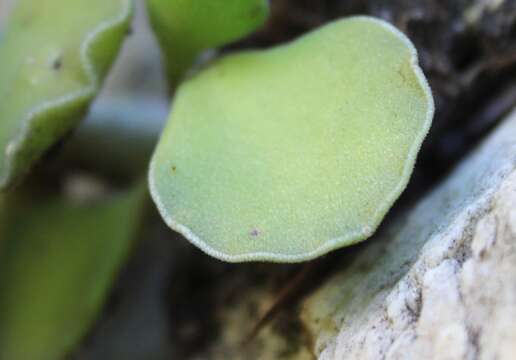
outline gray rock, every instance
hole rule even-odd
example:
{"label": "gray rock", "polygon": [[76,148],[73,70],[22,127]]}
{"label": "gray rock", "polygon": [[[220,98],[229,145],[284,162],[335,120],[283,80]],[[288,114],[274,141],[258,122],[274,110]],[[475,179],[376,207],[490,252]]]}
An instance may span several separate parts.
{"label": "gray rock", "polygon": [[424,199],[411,211],[370,240],[372,244],[348,267],[332,278],[303,304],[302,318],[314,341],[315,353],[323,359],[515,359],[516,353],[516,111],[489,138],[434,191]]}

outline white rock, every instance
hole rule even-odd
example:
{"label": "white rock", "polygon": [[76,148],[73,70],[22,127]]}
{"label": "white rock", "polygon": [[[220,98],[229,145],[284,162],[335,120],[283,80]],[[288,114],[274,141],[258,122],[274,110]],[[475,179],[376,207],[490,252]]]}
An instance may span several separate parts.
{"label": "white rock", "polygon": [[504,123],[476,152],[453,172],[448,179],[405,216],[369,241],[373,243],[350,265],[304,302],[302,318],[314,341],[314,352],[323,359],[516,359],[516,111]]}

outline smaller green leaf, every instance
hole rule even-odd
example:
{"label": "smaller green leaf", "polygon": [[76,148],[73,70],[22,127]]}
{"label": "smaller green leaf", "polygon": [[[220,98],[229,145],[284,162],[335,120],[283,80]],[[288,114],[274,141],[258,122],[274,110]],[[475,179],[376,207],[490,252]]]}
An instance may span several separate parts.
{"label": "smaller green leaf", "polygon": [[[8,200],[2,199],[0,212],[8,212],[9,217],[0,231],[0,359],[33,360],[53,360],[63,358],[84,336],[95,319],[118,270],[126,258],[131,247],[131,240],[140,221],[142,206],[145,198],[142,186],[127,193],[92,203],[84,204],[56,198],[30,200],[10,195]],[[4,214],[0,213],[0,220],[5,220]]]}
{"label": "smaller green leaf", "polygon": [[179,87],[171,116],[152,159],[149,180],[152,196],[167,224],[184,235],[204,251],[220,259],[231,261],[262,260],[288,262],[312,259],[336,248],[353,244],[370,236],[407,184],[421,144],[430,126],[434,108],[431,92],[417,61],[416,49],[403,34],[387,23],[373,18],[355,17],[330,23],[288,44],[264,51],[253,51],[227,56],[212,64]]}
{"label": "smaller green leaf", "polygon": [[83,116],[115,57],[127,31],[132,10],[132,0],[73,0],[19,0],[10,16],[6,32],[0,40],[0,188],[5,188],[20,178],[47,149],[70,130]]}
{"label": "smaller green leaf", "polygon": [[164,52],[169,79],[172,84],[176,84],[184,74],[191,66],[195,58],[204,50],[218,47],[242,38],[263,25],[268,15],[269,5],[269,0],[147,0],[147,6],[150,19]]}

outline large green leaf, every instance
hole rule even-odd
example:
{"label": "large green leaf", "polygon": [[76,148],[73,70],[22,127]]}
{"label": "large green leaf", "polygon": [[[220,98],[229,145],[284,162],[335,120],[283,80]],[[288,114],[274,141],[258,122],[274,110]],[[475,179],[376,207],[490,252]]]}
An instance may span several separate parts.
{"label": "large green leaf", "polygon": [[[9,198],[6,207],[0,208],[1,212],[9,212],[0,234],[0,359],[11,360],[54,360],[63,358],[85,334],[96,317],[118,270],[128,254],[132,238],[139,223],[144,192],[141,187],[128,193],[86,205],[55,197],[45,199]],[[0,213],[0,219],[4,220],[5,213]]]}
{"label": "large green leaf", "polygon": [[363,240],[373,233],[388,210],[407,184],[420,146],[430,126],[434,108],[430,90],[417,62],[416,51],[408,39],[391,25],[372,18],[356,17],[331,23],[291,43],[265,51],[254,51],[225,57],[184,83],[178,90],[171,117],[153,157],[150,170],[150,184],[152,196],[166,222],[207,253],[227,261],[267,260],[274,261],[299,261],[314,258],[331,250]]}
{"label": "large green leaf", "polygon": [[267,18],[269,5],[267,0],[147,0],[148,14],[164,52],[167,70],[171,83],[175,85],[202,50],[218,47],[243,37],[260,27]]}
{"label": "large green leaf", "polygon": [[58,139],[69,131],[81,118],[95,94],[117,53],[128,28],[132,7],[131,0],[73,0],[19,0],[9,19],[9,23],[5,34],[0,41],[0,189],[11,184],[28,170],[35,161]]}

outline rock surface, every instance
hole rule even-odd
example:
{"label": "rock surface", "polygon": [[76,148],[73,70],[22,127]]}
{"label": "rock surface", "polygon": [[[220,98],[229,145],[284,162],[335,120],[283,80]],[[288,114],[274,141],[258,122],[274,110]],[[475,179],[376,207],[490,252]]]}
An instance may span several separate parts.
{"label": "rock surface", "polygon": [[332,278],[303,304],[302,317],[305,325],[312,337],[315,354],[321,359],[514,359],[516,352],[516,238],[516,111],[487,140],[436,189],[411,211],[369,241],[371,242],[350,266]]}

